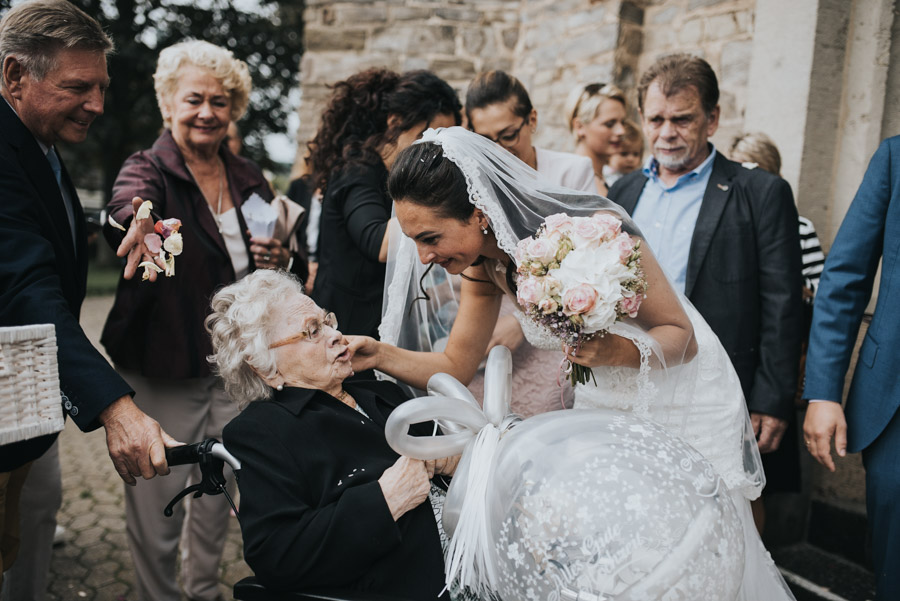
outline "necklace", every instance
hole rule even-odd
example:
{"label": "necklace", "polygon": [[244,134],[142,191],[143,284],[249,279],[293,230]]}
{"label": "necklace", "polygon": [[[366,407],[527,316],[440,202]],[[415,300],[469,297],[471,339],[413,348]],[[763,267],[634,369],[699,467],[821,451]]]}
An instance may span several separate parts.
{"label": "necklace", "polygon": [[[220,234],[222,233],[222,226],[221,217],[224,188],[223,182],[224,178],[224,166],[220,159],[218,163],[218,193],[217,206],[215,210],[201,189],[201,193],[206,201],[209,209],[213,216]],[[199,181],[189,164],[185,162],[186,167],[199,187]]]}
{"label": "necklace", "polygon": [[349,403],[345,400],[348,396],[348,392],[342,389],[336,397],[341,402],[346,404],[352,408],[355,408],[356,402],[351,398]]}

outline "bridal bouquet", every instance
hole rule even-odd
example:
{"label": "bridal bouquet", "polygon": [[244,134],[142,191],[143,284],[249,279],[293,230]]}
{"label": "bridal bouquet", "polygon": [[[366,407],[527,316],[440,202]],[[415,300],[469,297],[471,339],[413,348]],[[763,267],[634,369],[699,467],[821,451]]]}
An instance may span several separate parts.
{"label": "bridal bouquet", "polygon": [[[603,335],[615,322],[627,317],[635,318],[648,287],[640,265],[640,240],[635,240],[621,229],[621,220],[613,215],[599,213],[589,217],[573,217],[560,213],[548,216],[533,237],[521,240],[516,248],[517,274],[517,298],[529,318],[557,335],[564,344],[577,350],[582,342],[598,334]],[[593,373],[589,368],[568,362],[566,370],[573,385],[593,379]]]}

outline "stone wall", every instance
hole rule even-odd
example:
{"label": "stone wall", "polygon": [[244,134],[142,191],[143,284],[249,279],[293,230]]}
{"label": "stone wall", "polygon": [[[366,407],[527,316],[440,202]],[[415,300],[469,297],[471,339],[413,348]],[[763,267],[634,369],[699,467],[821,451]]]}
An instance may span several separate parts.
{"label": "stone wall", "polygon": [[720,151],[727,152],[733,137],[743,129],[749,68],[753,37],[755,0],[657,0],[645,10],[643,50],[637,68],[641,73],[660,56],[673,52],[686,52],[702,57],[710,63],[719,78],[721,113],[719,130],[712,140]]}
{"label": "stone wall", "polygon": [[324,0],[307,0],[304,14],[306,49],[301,65],[302,96],[298,136],[300,155],[305,149],[305,143],[314,136],[325,100],[329,94],[328,85],[369,67],[384,67],[400,71],[423,68],[433,70],[461,92],[477,72],[489,69],[511,69],[515,50],[519,41],[519,0],[440,1],[436,0],[362,0],[339,2]]}
{"label": "stone wall", "polygon": [[329,84],[367,67],[382,66],[398,70],[431,68],[462,93],[469,80],[480,71],[496,68],[509,70],[524,82],[540,115],[536,143],[563,151],[573,148],[562,111],[571,89],[592,82],[614,82],[629,93],[633,117],[637,118],[634,88],[642,70],[662,54],[675,51],[693,52],[709,60],[721,78],[723,114],[721,132],[713,139],[722,148],[742,126],[753,23],[754,0],[364,0],[336,2],[309,0],[305,13],[307,49],[301,67],[303,97],[300,110],[301,123],[298,138],[302,147],[314,134]]}

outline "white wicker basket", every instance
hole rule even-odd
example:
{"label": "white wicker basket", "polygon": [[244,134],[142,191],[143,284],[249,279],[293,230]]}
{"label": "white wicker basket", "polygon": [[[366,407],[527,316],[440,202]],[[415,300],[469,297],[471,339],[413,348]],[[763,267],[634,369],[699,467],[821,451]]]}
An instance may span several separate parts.
{"label": "white wicker basket", "polygon": [[28,439],[62,430],[64,426],[58,370],[55,329],[53,323],[13,327],[0,327],[0,445]]}

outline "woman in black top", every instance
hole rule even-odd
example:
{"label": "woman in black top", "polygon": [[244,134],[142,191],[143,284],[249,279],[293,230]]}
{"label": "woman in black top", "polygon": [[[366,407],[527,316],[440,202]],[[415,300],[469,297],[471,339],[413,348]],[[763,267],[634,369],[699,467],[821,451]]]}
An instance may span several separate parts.
{"label": "woman in black top", "polygon": [[312,172],[312,187],[324,191],[318,247],[319,268],[313,294],[314,301],[334,312],[345,333],[377,337],[387,255],[387,226],[391,216],[391,200],[386,191],[387,174],[395,156],[418,138],[426,128],[459,125],[461,121],[461,106],[456,93],[449,85],[431,72],[420,70],[399,74],[383,69],[370,69],[335,84],[317,135],[309,144],[308,163]]}

